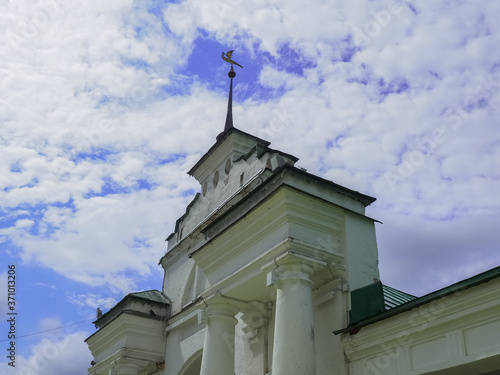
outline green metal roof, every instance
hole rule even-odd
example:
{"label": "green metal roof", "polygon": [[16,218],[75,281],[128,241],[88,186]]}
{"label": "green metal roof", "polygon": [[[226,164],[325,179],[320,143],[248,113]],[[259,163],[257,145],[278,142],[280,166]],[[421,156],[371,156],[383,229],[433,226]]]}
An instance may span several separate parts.
{"label": "green metal roof", "polygon": [[351,291],[351,309],[349,313],[349,317],[350,325],[353,325],[370,317],[375,316],[418,298],[414,296],[384,285],[379,281]]}
{"label": "green metal roof", "polygon": [[157,290],[149,290],[147,291],[143,291],[131,293],[127,294],[125,297],[109,310],[100,317],[97,318],[93,323],[98,326],[101,326],[102,322],[107,325],[107,319],[116,314],[119,315],[123,308],[125,302],[131,299],[136,299],[143,300],[143,302],[151,302],[156,304],[169,305],[171,304],[171,301],[161,292]]}
{"label": "green metal roof", "polygon": [[[348,332],[355,333],[365,326],[415,308],[425,304],[444,297],[490,281],[500,277],[500,266],[492,269],[456,283],[449,286],[428,294],[421,297],[415,298],[375,315],[368,317],[345,328],[332,332],[335,334],[347,333]],[[409,296],[408,298],[413,296],[407,294],[396,290],[394,290],[396,295],[404,298],[403,295]]]}
{"label": "green metal roof", "polygon": [[389,310],[393,308],[416,299],[417,297],[385,285],[383,285],[383,293],[385,310]]}
{"label": "green metal roof", "polygon": [[127,296],[148,300],[153,302],[164,303],[170,303],[170,302],[160,291],[156,290],[147,290],[149,291],[144,291],[131,293]]}

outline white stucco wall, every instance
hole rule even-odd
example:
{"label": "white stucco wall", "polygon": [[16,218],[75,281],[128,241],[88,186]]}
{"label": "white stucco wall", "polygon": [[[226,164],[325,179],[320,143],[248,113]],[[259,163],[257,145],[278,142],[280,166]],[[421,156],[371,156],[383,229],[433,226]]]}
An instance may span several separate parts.
{"label": "white stucco wall", "polygon": [[380,279],[380,275],[378,267],[378,252],[376,240],[374,221],[361,215],[357,215],[347,211],[345,215],[345,224],[344,235],[342,239],[346,250],[345,251],[349,289],[354,290],[370,284]]}
{"label": "white stucco wall", "polygon": [[333,331],[345,327],[347,320],[347,302],[348,292],[343,292],[341,284],[335,283],[332,285],[328,285],[316,291],[313,296],[314,312],[314,318],[316,365],[317,375],[342,375],[347,374],[347,365],[345,361],[343,349],[341,343],[341,338],[332,334]]}
{"label": "white stucco wall", "polygon": [[172,315],[178,313],[182,308],[183,300],[183,296],[185,292],[190,274],[195,266],[194,260],[185,256],[183,256],[171,263],[165,271],[163,283],[163,293],[168,296],[172,302]]}
{"label": "white stucco wall", "polygon": [[179,375],[181,369],[185,369],[193,357],[198,355],[198,353],[202,350],[203,346],[205,331],[203,324],[199,324],[197,316],[194,316],[185,323],[169,331],[168,334],[166,344],[165,360],[166,366],[164,371],[164,375]]}

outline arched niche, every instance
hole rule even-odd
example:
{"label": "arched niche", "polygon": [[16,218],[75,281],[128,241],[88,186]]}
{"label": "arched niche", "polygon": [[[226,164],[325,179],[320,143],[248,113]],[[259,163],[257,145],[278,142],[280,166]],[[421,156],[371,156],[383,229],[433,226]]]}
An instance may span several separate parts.
{"label": "arched niche", "polygon": [[201,367],[202,353],[202,349],[194,354],[187,360],[179,373],[179,375],[200,375]]}

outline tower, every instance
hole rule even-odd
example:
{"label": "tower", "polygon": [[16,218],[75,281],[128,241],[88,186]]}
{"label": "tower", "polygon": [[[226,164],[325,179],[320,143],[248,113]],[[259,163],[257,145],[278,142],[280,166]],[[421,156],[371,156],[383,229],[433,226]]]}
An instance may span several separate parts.
{"label": "tower", "polygon": [[376,199],[309,173],[295,166],[298,157],[271,148],[269,142],[236,128],[233,123],[232,110],[233,80],[236,76],[230,52],[225,55],[231,65],[227,115],[224,130],[217,136],[214,144],[188,172],[199,182],[200,190],[177,221],[173,233],[167,237],[168,247],[159,264],[165,269],[162,290],[131,293],[95,322],[100,329],[86,340],[97,363],[88,371],[92,374],[234,375],[259,374],[288,375],[313,374],[348,373],[340,339],[331,332],[343,328],[349,323],[350,291],[377,284],[379,277],[374,221],[365,215],[365,208]]}
{"label": "tower", "polygon": [[375,199],[309,173],[295,166],[298,157],[270,148],[271,143],[233,127],[232,98],[234,71],[231,65],[228,109],[224,131],[218,135],[214,144],[188,172],[200,183],[200,191],[177,221],[173,232],[168,238],[168,249],[160,261],[165,273],[163,292],[172,302],[172,309],[167,328],[166,374],[200,374],[204,375],[261,374],[285,375],[304,374],[330,374],[332,367],[345,374],[346,366],[339,338],[331,332],[346,326],[349,320],[350,291],[377,284],[379,277],[374,221],[365,215],[365,207],[372,203]]}

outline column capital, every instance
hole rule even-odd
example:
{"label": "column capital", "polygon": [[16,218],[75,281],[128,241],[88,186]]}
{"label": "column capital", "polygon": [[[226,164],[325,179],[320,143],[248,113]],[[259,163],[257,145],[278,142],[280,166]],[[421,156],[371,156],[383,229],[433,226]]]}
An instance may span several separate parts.
{"label": "column capital", "polygon": [[313,272],[327,265],[325,261],[303,254],[293,251],[289,250],[277,256],[273,260],[262,267],[263,271],[268,271],[273,269],[277,267],[281,267],[285,270],[287,266],[293,267],[297,265],[301,265],[308,266],[313,269],[310,271]]}
{"label": "column capital", "polygon": [[238,320],[234,317],[240,310],[240,306],[228,298],[224,298],[221,294],[216,294],[209,298],[204,299],[196,305],[197,307],[202,310],[202,313],[204,320],[217,317],[224,318],[228,318],[234,320],[234,324],[236,324]]}
{"label": "column capital", "polygon": [[114,375],[114,374],[133,375],[137,375],[148,363],[148,361],[136,358],[132,358],[127,356],[121,356],[114,360],[113,362],[110,373]]}
{"label": "column capital", "polygon": [[319,259],[291,251],[287,251],[273,259],[274,260],[261,267],[267,274],[267,286],[282,282],[296,280],[296,281],[311,282],[310,276],[318,270],[326,266],[327,263]]}

